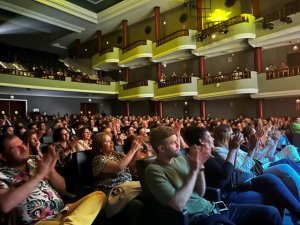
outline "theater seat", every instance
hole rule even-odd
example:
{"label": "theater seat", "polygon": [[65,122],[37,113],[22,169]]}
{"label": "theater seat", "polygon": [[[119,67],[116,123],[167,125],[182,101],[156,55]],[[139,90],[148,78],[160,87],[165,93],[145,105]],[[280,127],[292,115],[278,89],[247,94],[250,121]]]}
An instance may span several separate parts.
{"label": "theater seat", "polygon": [[71,158],[70,165],[68,165],[68,169],[70,176],[64,177],[66,178],[68,191],[77,195],[79,198],[88,194],[94,191],[93,185],[92,164],[93,155],[90,149],[86,151],[82,151],[73,153]]}

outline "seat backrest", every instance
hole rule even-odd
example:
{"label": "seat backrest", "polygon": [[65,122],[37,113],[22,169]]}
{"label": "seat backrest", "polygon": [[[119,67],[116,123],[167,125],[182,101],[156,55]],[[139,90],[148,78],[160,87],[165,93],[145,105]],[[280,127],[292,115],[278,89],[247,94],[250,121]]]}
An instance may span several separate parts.
{"label": "seat backrest", "polygon": [[84,189],[93,187],[92,163],[93,155],[91,151],[91,150],[88,150],[84,151],[76,152],[72,154],[71,165],[71,172],[73,176],[73,182],[75,194],[82,191]]}
{"label": "seat backrest", "polygon": [[139,179],[143,192],[145,201],[148,203],[158,203],[154,201],[156,200],[155,199],[152,194],[149,188],[146,183],[145,179],[145,175],[144,175],[146,167],[150,164],[154,162],[156,158],[157,157],[150,157],[148,158],[140,159],[136,161],[136,166]]}

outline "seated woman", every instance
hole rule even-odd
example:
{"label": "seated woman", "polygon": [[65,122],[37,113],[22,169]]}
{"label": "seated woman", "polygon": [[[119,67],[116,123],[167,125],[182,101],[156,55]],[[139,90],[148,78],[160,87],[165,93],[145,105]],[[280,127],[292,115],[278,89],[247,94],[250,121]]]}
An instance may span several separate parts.
{"label": "seated woman", "polygon": [[65,166],[68,162],[71,157],[72,153],[76,152],[75,148],[76,142],[75,140],[69,140],[69,134],[66,128],[61,127],[56,129],[55,128],[53,135],[53,143],[57,153],[58,151],[58,159],[56,163],[56,168],[58,171],[59,172],[64,175],[64,168]]}
{"label": "seated woman", "polygon": [[[275,175],[283,181],[286,185],[292,192],[297,199],[299,199],[300,194],[300,175],[289,165],[284,161],[278,161],[278,162],[271,164],[261,172],[267,174],[271,174]],[[214,134],[215,142],[216,147],[213,150],[219,157],[221,159],[224,161],[226,160],[229,150],[229,141],[233,138],[234,134],[230,126],[224,124],[220,124],[216,129]],[[253,159],[254,155],[255,155],[255,151],[250,151],[247,153],[243,151],[238,148],[235,155],[234,167],[238,171],[249,173],[253,177],[259,175],[254,173],[253,169],[256,163]],[[254,150],[257,143],[254,143],[255,146],[252,148]]]}
{"label": "seated woman", "polygon": [[[132,144],[131,148],[126,155],[122,153],[114,151],[114,145],[110,134],[105,132],[96,134],[93,138],[92,143],[92,151],[95,156],[92,163],[94,180],[95,182],[95,187],[106,193],[109,199],[115,194],[114,189],[119,187],[123,188],[122,185],[129,182],[134,185],[139,185],[140,191],[141,191],[140,185],[132,181],[132,177],[128,166],[133,166],[134,160],[137,154],[142,148],[142,144],[138,140],[134,140]],[[142,203],[135,198],[141,193],[136,191],[132,196],[127,196],[128,200],[127,204],[120,213],[122,217],[129,217],[133,224],[140,224],[140,219],[138,214],[132,210],[140,210]],[[108,217],[113,216],[120,211],[113,212],[107,208],[111,205],[109,200],[106,209],[106,213]]]}
{"label": "seated woman", "polygon": [[40,148],[41,143],[40,142],[38,138],[38,135],[36,130],[29,130],[27,133],[27,141],[26,139],[24,143],[29,145],[28,146],[30,151],[31,156],[32,155],[37,155],[41,157],[43,157],[43,155]]}
{"label": "seated woman", "polygon": [[[264,174],[254,178],[250,174],[234,170],[234,164],[236,152],[239,146],[243,142],[241,134],[240,136],[235,136],[229,143],[229,150],[228,155],[225,161],[221,160],[216,153],[212,152],[213,155],[205,162],[205,176],[208,187],[209,186],[221,188],[223,200],[228,203],[265,204],[271,204],[277,207],[283,216],[283,211],[286,207],[295,217],[300,218],[300,203],[280,179],[274,175],[270,174]],[[214,147],[213,138],[205,128],[195,127],[190,127],[185,132],[185,139],[189,145],[189,146],[196,145],[211,149]],[[248,186],[240,186],[243,182],[247,182]]]}
{"label": "seated woman", "polygon": [[76,146],[75,144],[75,149],[76,151],[80,151],[91,150],[92,147],[91,142],[92,144],[91,137],[91,131],[86,127],[81,127],[77,132],[77,136],[78,138]]}

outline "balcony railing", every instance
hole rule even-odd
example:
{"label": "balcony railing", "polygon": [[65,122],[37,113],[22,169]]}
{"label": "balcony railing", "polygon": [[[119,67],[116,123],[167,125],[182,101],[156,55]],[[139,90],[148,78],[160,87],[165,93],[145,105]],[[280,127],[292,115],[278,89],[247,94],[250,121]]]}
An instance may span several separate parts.
{"label": "balcony railing", "polygon": [[158,88],[162,88],[171,86],[175,85],[182,84],[192,83],[192,77],[177,77],[179,78],[174,78],[170,80],[168,80],[161,82],[158,83]]}
{"label": "balcony railing", "polygon": [[295,67],[280,68],[280,69],[266,71],[266,79],[268,80],[282,78],[287,77],[296,76],[300,75],[300,66],[297,66]]}
{"label": "balcony railing", "polygon": [[137,41],[132,43],[127,46],[128,47],[122,48],[122,52],[123,54],[137,47],[138,46],[143,45],[147,45],[147,41],[145,40],[139,40]]}
{"label": "balcony railing", "polygon": [[138,87],[144,86],[148,86],[148,80],[144,80],[142,81],[134,82],[126,84],[123,85],[123,90],[125,90]]}
{"label": "balcony railing", "polygon": [[[28,71],[19,70],[17,69],[8,69],[0,68],[0,73],[2,73],[12,75],[29,77],[36,78],[44,79],[55,80],[65,81],[66,79],[65,75],[63,73],[55,74],[42,72],[40,73]],[[95,84],[106,85],[110,85],[110,81],[98,81],[100,80],[91,79],[88,77],[81,77],[78,72],[74,72],[74,73],[78,73],[78,76],[75,76],[77,75],[71,77],[71,81],[74,82]]]}
{"label": "balcony railing", "polygon": [[185,36],[189,36],[189,30],[187,29],[183,29],[178,31],[177,31],[166,36],[157,41],[156,44],[157,47],[166,43],[170,41],[179,37]]}
{"label": "balcony railing", "polygon": [[291,15],[300,12],[300,2],[297,0],[290,2],[285,4],[277,10],[270,13],[267,13],[263,15],[264,21],[266,23],[272,22],[278,20],[282,20]]}
{"label": "balcony railing", "polygon": [[99,51],[99,56],[100,56],[107,53],[112,52],[113,52],[113,48],[114,47],[111,46],[107,47]]}
{"label": "balcony railing", "polygon": [[218,83],[230,81],[235,80],[247,79],[251,79],[251,72],[249,71],[236,71],[236,72],[219,75],[205,77],[203,80],[203,84],[205,85]]}
{"label": "balcony railing", "polygon": [[216,32],[224,32],[224,33],[228,32],[227,28],[229,27],[240,23],[249,22],[249,19],[247,15],[239,15],[241,16],[236,16],[229,19],[225,21],[221,22],[214,22],[206,23],[205,26],[206,28],[202,31],[196,34],[195,37],[200,40],[205,38],[210,35]]}
{"label": "balcony railing", "polygon": [[27,71],[15,69],[8,69],[0,68],[0,72],[6,74],[14,75],[19,76],[31,77],[38,78],[54,80],[65,80],[65,75],[64,77],[63,73],[59,74],[56,74],[48,73],[44,71],[39,72],[31,71]]}

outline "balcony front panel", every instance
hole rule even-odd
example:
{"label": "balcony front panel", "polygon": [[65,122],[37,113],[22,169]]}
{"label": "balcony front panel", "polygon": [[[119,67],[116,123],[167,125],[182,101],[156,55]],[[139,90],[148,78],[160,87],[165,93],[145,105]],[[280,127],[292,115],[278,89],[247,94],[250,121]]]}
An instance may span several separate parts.
{"label": "balcony front panel", "polygon": [[146,40],[146,45],[140,45],[124,53],[120,52],[120,59],[118,65],[118,66],[123,67],[135,68],[148,65],[151,63],[148,59],[152,57],[152,41],[148,40]]}
{"label": "balcony front panel", "polygon": [[4,74],[0,74],[0,86],[12,87],[37,89],[48,90],[68,91],[75,92],[91,93],[106,94],[112,94],[114,95],[118,93],[118,86],[116,82],[112,82],[108,85],[96,84],[87,83],[83,83],[67,81],[54,80],[38,78],[10,75]]}
{"label": "balcony front panel", "polygon": [[197,33],[197,39],[196,50],[193,50],[192,53],[197,56],[204,55],[202,56],[212,57],[220,55],[243,50],[249,48],[247,41],[256,37],[255,28],[255,18],[249,14],[241,15],[241,18],[246,22],[241,22],[230,26],[223,28],[227,30],[225,32],[217,29],[215,30],[208,31],[204,38],[200,40],[201,35]]}
{"label": "balcony front panel", "polygon": [[252,95],[253,98],[269,98],[282,97],[286,97],[299,96],[300,94],[300,90],[299,86],[300,82],[300,75],[296,76],[282,77],[283,78],[273,79],[269,79],[268,81],[266,75],[267,74],[263,73],[258,76],[258,81],[259,93],[255,94]]}
{"label": "balcony front panel", "polygon": [[148,80],[145,85],[125,89],[124,86],[124,84],[119,86],[119,92],[118,99],[121,100],[134,100],[149,99],[154,97],[154,85],[155,81],[149,80]]}
{"label": "balcony front panel", "polygon": [[191,57],[190,50],[192,50],[196,49],[196,43],[194,35],[195,35],[196,31],[194,30],[189,30],[188,32],[188,36],[184,36],[178,37],[165,43],[158,46],[157,47],[157,43],[152,43],[153,55],[151,61],[156,62],[173,62],[177,60],[183,60]]}
{"label": "balcony front panel", "polygon": [[204,100],[213,99],[217,99],[233,97],[247,94],[251,94],[258,93],[257,74],[256,72],[252,71],[251,70],[251,74],[250,78],[240,79],[234,79],[223,82],[214,83],[210,84],[205,84],[204,86],[203,80],[198,80],[198,94],[194,99]]}
{"label": "balcony front panel", "polygon": [[98,53],[93,56],[92,59],[92,68],[97,70],[101,70],[108,71],[118,69],[119,57],[120,53],[120,49],[115,47],[113,47],[113,51],[112,52],[108,52],[100,55]]}
{"label": "balcony front panel", "polygon": [[153,100],[157,100],[155,101],[162,100],[166,100],[174,98],[191,96],[195,96],[198,94],[197,89],[197,82],[198,78],[196,77],[191,77],[191,81],[190,83],[186,83],[176,84],[170,86],[160,87],[159,83],[155,83],[154,86],[154,96]]}
{"label": "balcony front panel", "polygon": [[292,23],[288,24],[279,20],[273,21],[271,27],[272,25],[272,29],[265,28],[264,30],[263,26],[263,22],[259,23],[256,24],[256,38],[252,40],[249,40],[249,44],[253,47],[262,47],[265,49],[273,48],[283,46],[289,45],[292,43],[297,43],[299,39],[300,21],[300,13],[299,13],[288,16],[292,19]]}

